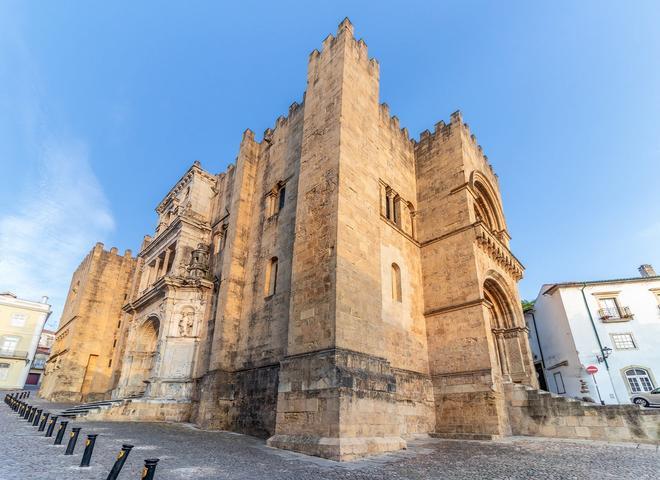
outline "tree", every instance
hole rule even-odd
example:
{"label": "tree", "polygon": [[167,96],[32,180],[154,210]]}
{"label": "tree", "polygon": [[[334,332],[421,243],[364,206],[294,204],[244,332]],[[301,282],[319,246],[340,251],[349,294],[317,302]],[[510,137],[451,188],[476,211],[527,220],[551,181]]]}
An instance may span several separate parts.
{"label": "tree", "polygon": [[527,312],[534,309],[535,300],[531,301],[525,300],[523,300],[521,301],[523,312]]}

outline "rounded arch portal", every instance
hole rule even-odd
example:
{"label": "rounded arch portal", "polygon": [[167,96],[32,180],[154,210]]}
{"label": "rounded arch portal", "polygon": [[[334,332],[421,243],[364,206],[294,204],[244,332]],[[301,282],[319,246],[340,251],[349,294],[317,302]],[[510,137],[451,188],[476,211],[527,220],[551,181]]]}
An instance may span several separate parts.
{"label": "rounded arch portal", "polygon": [[474,197],[474,202],[475,216],[478,221],[482,221],[490,230],[498,232],[505,229],[504,217],[497,192],[488,179],[480,173],[475,171],[471,174],[470,183]]}
{"label": "rounded arch portal", "polygon": [[156,315],[151,315],[139,324],[132,333],[132,341],[129,347],[128,358],[128,367],[126,383],[124,394],[129,396],[132,395],[144,395],[153,373],[152,372],[157,354],[159,337],[161,324],[160,320]]}
{"label": "rounded arch portal", "polygon": [[483,297],[488,314],[495,352],[496,363],[503,378],[507,381],[519,382],[529,382],[529,375],[532,370],[528,362],[529,353],[526,347],[527,337],[527,330],[517,319],[521,316],[516,312],[521,309],[515,307],[516,296],[510,293],[503,282],[498,280],[499,275],[495,272],[491,272],[483,284]]}

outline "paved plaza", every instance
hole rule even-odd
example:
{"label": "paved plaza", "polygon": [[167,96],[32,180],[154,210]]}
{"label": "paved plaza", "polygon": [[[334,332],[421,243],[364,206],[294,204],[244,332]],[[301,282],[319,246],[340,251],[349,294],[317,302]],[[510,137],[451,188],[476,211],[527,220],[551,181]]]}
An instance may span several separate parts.
{"label": "paved plaza", "polygon": [[[262,439],[227,432],[203,431],[186,424],[118,423],[74,421],[69,425],[82,427],[81,436],[74,456],[63,456],[65,446],[54,446],[52,438],[46,438],[14,413],[3,403],[0,408],[0,444],[4,453],[0,479],[49,480],[105,479],[122,444],[126,443],[134,445],[119,479],[139,479],[144,459],[154,457],[161,458],[155,478],[159,480],[189,479],[315,479],[477,479],[482,478],[505,479],[658,479],[660,470],[660,452],[656,446],[589,443],[516,437],[496,442],[454,441],[425,438],[411,442],[408,450],[348,463],[340,463],[269,448]],[[86,433],[99,433],[90,468],[79,468]],[[50,411],[56,411],[63,407],[30,398],[30,402],[42,404]]]}

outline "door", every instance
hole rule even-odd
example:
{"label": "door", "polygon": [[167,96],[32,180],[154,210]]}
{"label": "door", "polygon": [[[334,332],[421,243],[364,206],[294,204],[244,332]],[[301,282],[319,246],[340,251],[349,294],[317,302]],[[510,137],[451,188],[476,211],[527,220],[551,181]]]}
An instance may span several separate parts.
{"label": "door", "polygon": [[89,355],[89,357],[81,390],[82,397],[83,401],[93,388],[93,379],[96,372],[96,366],[98,355]]}
{"label": "door", "polygon": [[38,373],[29,373],[27,378],[26,381],[26,385],[37,385],[39,382],[40,374]]}

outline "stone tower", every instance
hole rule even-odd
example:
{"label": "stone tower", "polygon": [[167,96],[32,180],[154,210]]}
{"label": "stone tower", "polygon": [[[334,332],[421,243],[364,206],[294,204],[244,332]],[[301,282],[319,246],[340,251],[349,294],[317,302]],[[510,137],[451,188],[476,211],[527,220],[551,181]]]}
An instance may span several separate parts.
{"label": "stone tower", "polygon": [[40,396],[53,401],[88,401],[104,398],[112,388],[111,380],[113,369],[112,360],[117,342],[122,308],[129,292],[130,282],[137,262],[128,249],[123,256],[117,254],[117,247],[105,252],[103,243],[97,243],[80,265],[73,275],[67,298],[50,356],[45,368],[45,375],[40,388]]}
{"label": "stone tower", "polygon": [[424,302],[429,347],[429,368],[434,387],[436,418],[435,434],[454,437],[485,438],[510,434],[502,382],[513,382],[536,386],[537,382],[532,365],[526,329],[517,289],[517,282],[522,277],[523,267],[509,250],[509,236],[506,229],[497,177],[460,114],[452,114],[450,123],[438,122],[433,133],[424,131],[415,146],[419,217],[418,239],[423,265]]}

